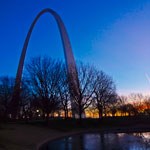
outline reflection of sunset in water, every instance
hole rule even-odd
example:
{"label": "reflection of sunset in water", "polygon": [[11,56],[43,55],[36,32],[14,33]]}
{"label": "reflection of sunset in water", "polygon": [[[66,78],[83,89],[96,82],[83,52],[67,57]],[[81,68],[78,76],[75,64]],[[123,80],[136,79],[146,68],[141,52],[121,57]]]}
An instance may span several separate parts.
{"label": "reflection of sunset in water", "polygon": [[150,147],[150,132],[145,132],[147,133],[135,133],[132,135],[139,137],[143,140],[143,142],[149,145]]}
{"label": "reflection of sunset in water", "polygon": [[144,137],[145,138],[149,140],[150,140],[150,133],[149,132],[147,133],[141,133]]}
{"label": "reflection of sunset in water", "polygon": [[62,150],[82,149],[85,150],[150,150],[150,132],[147,132],[143,133],[107,133],[109,134],[103,133],[89,133],[77,135],[72,136],[64,138],[54,141],[50,142],[46,145],[45,145],[39,150],[49,150],[53,149]]}

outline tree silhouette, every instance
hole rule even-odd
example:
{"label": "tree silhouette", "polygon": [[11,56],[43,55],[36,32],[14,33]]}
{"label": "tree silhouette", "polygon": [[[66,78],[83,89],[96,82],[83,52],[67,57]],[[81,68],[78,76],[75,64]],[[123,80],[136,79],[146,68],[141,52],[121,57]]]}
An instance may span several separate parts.
{"label": "tree silhouette", "polygon": [[77,69],[78,73],[79,85],[79,92],[78,94],[74,94],[73,97],[74,102],[76,105],[76,111],[79,116],[80,122],[83,116],[81,115],[85,115],[84,112],[85,109],[89,107],[89,106],[92,102],[92,97],[94,93],[94,91],[96,87],[96,75],[97,71],[94,67],[87,64],[79,63]]}
{"label": "tree silhouette", "polygon": [[96,108],[98,109],[99,113],[99,117],[100,119],[103,115],[104,113],[106,116],[106,110],[109,105],[116,102],[117,101],[117,97],[115,85],[112,79],[112,78],[107,75],[102,71],[98,71],[100,72],[97,72],[97,79],[96,81],[97,85],[95,90],[94,91],[94,97],[95,103],[94,103]]}
{"label": "tree silhouette", "polygon": [[59,88],[58,90],[60,80],[61,78],[61,63],[60,61],[52,60],[51,58],[45,57],[34,57],[36,58],[32,58],[30,62],[26,65],[26,73],[28,85],[30,89],[32,92],[33,97],[39,101],[39,104],[43,112],[43,114],[46,114],[47,118],[46,116],[47,121],[49,117],[49,114],[55,111],[59,105],[59,101],[58,96]]}
{"label": "tree silhouette", "polygon": [[1,109],[0,113],[1,111],[1,115],[5,120],[8,116],[10,106],[11,108],[10,103],[12,96],[14,84],[14,80],[15,82],[14,78],[11,78],[7,76],[2,76],[4,77],[0,77],[0,105]]}

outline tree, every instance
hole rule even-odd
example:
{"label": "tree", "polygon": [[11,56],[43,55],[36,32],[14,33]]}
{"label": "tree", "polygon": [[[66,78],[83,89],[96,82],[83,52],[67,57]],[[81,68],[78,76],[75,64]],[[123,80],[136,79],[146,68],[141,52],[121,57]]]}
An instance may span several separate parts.
{"label": "tree", "polygon": [[140,93],[132,93],[129,95],[129,99],[136,109],[138,113],[139,114],[143,114],[145,108],[143,104],[144,104],[143,101],[144,103],[145,96],[144,96]]}
{"label": "tree", "polygon": [[68,78],[67,71],[64,65],[62,67],[61,76],[61,80],[60,80],[58,89],[59,89],[60,106],[60,108],[64,111],[65,117],[66,120],[68,117],[69,107],[71,107],[70,95],[69,90],[69,86],[68,81],[69,83]]}
{"label": "tree", "polygon": [[129,116],[134,115],[138,114],[137,113],[137,111],[132,104],[129,103],[125,105]]}
{"label": "tree", "polygon": [[78,76],[79,82],[79,86],[78,93],[74,93],[73,90],[74,89],[70,89],[72,90],[71,92],[74,104],[76,109],[76,113],[77,113],[80,120],[81,122],[82,117],[82,113],[84,116],[84,110],[89,107],[89,106],[92,102],[92,98],[94,91],[96,87],[96,75],[97,71],[94,67],[87,64],[86,65],[82,63],[79,63],[77,69]]}
{"label": "tree", "polygon": [[14,78],[13,78],[6,76],[2,76],[4,77],[0,77],[0,97],[1,113],[3,114],[1,114],[4,118],[5,120],[8,116],[9,108],[9,106],[12,96],[14,84]]}
{"label": "tree", "polygon": [[62,63],[60,61],[52,60],[51,58],[45,57],[34,57],[36,58],[32,58],[30,62],[26,65],[26,71],[27,81],[29,88],[32,92],[32,94],[34,97],[34,99],[37,99],[42,110],[43,110],[43,114],[46,114],[47,117],[46,117],[48,121],[49,115],[49,114],[54,112],[58,107],[59,106],[58,95],[58,87],[61,77],[61,67]]}
{"label": "tree", "polygon": [[23,118],[27,120],[27,118],[31,117],[30,114],[32,110],[31,109],[31,102],[33,99],[33,98],[32,94],[28,85],[28,81],[27,83],[26,78],[23,78],[21,83],[21,87],[20,100],[19,104],[20,110],[19,115],[18,113],[18,117]]}
{"label": "tree", "polygon": [[145,115],[149,115],[150,117],[150,97],[148,97],[144,100],[143,104],[145,108],[145,109],[144,111]]}
{"label": "tree", "polygon": [[[129,116],[133,115],[137,115],[138,113],[137,106],[142,106],[141,105],[141,101],[143,98],[144,97],[140,94],[135,94],[133,93],[128,96],[120,96],[119,99],[120,101],[118,102],[120,102],[118,106],[119,109],[122,115],[126,116],[129,115]],[[140,101],[140,105],[139,104]]]}
{"label": "tree", "polygon": [[120,110],[121,116],[126,116],[127,114],[127,110],[126,105],[128,98],[127,96],[119,96],[118,109],[119,112]]}
{"label": "tree", "polygon": [[117,97],[115,85],[111,77],[107,75],[102,71],[98,71],[100,72],[97,72],[97,76],[96,79],[97,79],[96,81],[97,85],[94,91],[94,94],[95,106],[98,110],[99,112],[99,117],[100,119],[103,115],[103,113],[104,113],[106,117],[106,110],[109,105],[116,102],[117,101]]}

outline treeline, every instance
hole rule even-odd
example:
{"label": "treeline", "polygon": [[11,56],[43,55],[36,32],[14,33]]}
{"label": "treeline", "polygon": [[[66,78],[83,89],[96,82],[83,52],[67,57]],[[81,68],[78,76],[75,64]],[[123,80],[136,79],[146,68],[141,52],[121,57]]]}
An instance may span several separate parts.
{"label": "treeline", "polygon": [[[114,82],[112,78],[104,72],[96,69],[96,68],[88,64],[78,63],[77,68],[79,87],[78,93],[70,94],[72,89],[69,86],[69,78],[67,74],[66,66],[62,61],[56,60],[46,57],[35,57],[30,60],[24,69],[24,73],[21,85],[21,90],[19,108],[18,115],[17,117],[21,119],[27,119],[38,118],[49,119],[49,117],[54,117],[55,115],[60,116],[63,112],[63,117],[66,118],[73,116],[80,118],[80,119],[86,115],[88,117],[98,117],[100,118],[104,116],[115,116],[119,115],[123,116],[130,115],[140,115],[138,114],[150,115],[150,99],[149,97],[142,101],[141,95],[132,95],[132,98],[135,98],[134,103],[128,103],[128,97],[118,96],[116,92],[116,87]],[[10,102],[12,98],[13,89],[14,87],[15,79],[6,76],[4,77],[0,77],[0,118],[6,119],[7,117],[11,118],[11,115],[9,111],[11,107]],[[137,96],[140,100],[140,105],[137,100]]]}

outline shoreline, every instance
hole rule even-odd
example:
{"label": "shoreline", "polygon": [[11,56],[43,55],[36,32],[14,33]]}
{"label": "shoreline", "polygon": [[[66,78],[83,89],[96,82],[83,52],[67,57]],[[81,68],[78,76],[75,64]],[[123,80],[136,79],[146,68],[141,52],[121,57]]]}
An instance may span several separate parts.
{"label": "shoreline", "polygon": [[75,131],[67,133],[65,133],[59,136],[53,137],[46,139],[43,141],[40,142],[42,143],[38,143],[36,147],[36,150],[41,150],[39,149],[43,146],[41,145],[44,145],[52,141],[54,141],[65,137],[72,136],[79,134],[94,133],[101,133],[105,134],[112,133],[131,133],[146,132],[150,132],[150,127],[146,127],[140,128],[142,127],[138,128],[140,127],[130,128],[129,130],[129,127],[123,127],[117,128],[119,127],[114,128],[110,127],[111,128],[94,129],[90,128],[92,129],[83,129],[79,131]]}
{"label": "shoreline", "polygon": [[0,133],[0,150],[10,150],[8,149],[15,150],[36,150],[40,149],[41,146],[51,141],[66,137],[67,136],[72,136],[77,134],[90,133],[100,132],[101,133],[120,133],[139,132],[150,132],[150,126],[149,128],[148,124],[143,124],[132,126],[127,126],[113,127],[105,126],[97,128],[92,127],[90,128],[83,128],[85,127],[79,128],[74,128],[70,130],[62,130],[50,128],[49,127],[39,126],[28,124],[6,123],[8,124],[1,124]]}

